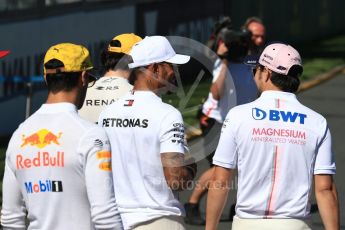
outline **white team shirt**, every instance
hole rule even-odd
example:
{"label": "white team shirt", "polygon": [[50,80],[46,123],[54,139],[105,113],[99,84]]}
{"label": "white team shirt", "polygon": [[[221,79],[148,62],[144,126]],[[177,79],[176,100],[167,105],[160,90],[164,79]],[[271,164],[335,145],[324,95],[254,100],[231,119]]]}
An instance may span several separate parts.
{"label": "white team shirt", "polygon": [[133,87],[128,81],[128,80],[122,77],[116,76],[107,76],[103,77],[96,81],[95,85],[89,88],[88,88],[86,97],[83,106],[79,111],[79,115],[83,118],[92,122],[97,123],[99,115],[104,108],[112,103],[116,101],[121,97],[130,91]]}
{"label": "white team shirt", "polygon": [[[216,120],[221,123],[223,122],[229,110],[235,106],[250,102],[257,98],[258,92],[255,82],[253,79],[253,75],[251,67],[242,63],[236,63],[230,62],[228,66],[228,70],[227,75],[225,79],[224,91],[219,101],[215,100],[212,95],[212,93],[209,94],[207,99],[203,105],[202,112],[207,116]],[[214,66],[213,73],[213,78],[212,83],[216,82],[218,78],[221,71],[221,59],[217,59]]]}
{"label": "white team shirt", "polygon": [[212,163],[216,165],[232,169],[238,167],[238,185],[236,214],[241,218],[307,218],[310,214],[310,205],[309,200],[312,189],[313,174],[335,174],[335,164],[331,150],[331,135],[325,118],[310,109],[299,103],[294,94],[276,91],[265,91],[256,101],[233,108],[227,116],[223,126],[220,140]]}
{"label": "white team shirt", "polygon": [[114,186],[116,198],[125,229],[130,229],[134,226],[149,220],[155,219],[164,216],[180,216],[184,215],[184,209],[173,192],[168,186],[165,178],[161,161],[161,153],[167,153],[171,152],[184,153],[184,127],[182,117],[179,111],[173,107],[167,104],[162,102],[161,98],[149,91],[133,91],[120,99],[108,107],[101,113],[98,124],[106,130],[111,144],[113,155],[112,168],[114,176]]}
{"label": "white team shirt", "polygon": [[11,228],[25,229],[25,218],[27,209],[29,224],[28,229],[81,229],[85,230],[98,229],[122,229],[121,219],[115,202],[115,198],[112,186],[111,159],[110,147],[106,132],[93,123],[83,120],[78,116],[76,107],[69,103],[58,103],[54,104],[43,104],[40,109],[19,126],[10,140],[6,155],[5,171],[3,183],[3,201],[1,215],[1,222],[5,230]]}

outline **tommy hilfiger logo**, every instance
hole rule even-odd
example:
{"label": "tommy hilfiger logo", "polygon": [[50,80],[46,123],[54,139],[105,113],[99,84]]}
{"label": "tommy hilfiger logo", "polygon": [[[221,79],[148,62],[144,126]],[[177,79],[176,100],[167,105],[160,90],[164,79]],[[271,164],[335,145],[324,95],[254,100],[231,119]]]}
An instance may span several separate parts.
{"label": "tommy hilfiger logo", "polygon": [[134,102],[134,100],[126,100],[127,104],[124,104],[124,106],[132,106]]}

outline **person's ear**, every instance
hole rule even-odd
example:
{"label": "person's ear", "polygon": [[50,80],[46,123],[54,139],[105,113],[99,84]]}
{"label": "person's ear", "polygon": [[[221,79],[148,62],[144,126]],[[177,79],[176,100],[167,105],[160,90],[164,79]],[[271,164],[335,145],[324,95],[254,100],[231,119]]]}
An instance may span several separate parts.
{"label": "person's ear", "polygon": [[86,71],[82,71],[81,74],[82,87],[83,86],[88,86],[89,81],[88,83],[88,77]]}
{"label": "person's ear", "polygon": [[46,73],[45,75],[44,73],[44,79],[46,86],[47,84]]}
{"label": "person's ear", "polygon": [[264,70],[265,74],[264,75],[265,77],[264,78],[265,82],[268,82],[270,79],[272,75],[272,71],[265,67]]}

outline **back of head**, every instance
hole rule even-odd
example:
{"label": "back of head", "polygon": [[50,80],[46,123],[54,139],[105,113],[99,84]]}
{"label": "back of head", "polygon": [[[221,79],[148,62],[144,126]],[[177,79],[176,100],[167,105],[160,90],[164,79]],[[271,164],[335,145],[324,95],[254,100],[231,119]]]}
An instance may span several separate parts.
{"label": "back of head", "polygon": [[303,72],[302,62],[300,55],[296,49],[289,45],[281,43],[274,43],[269,45],[265,48],[260,56],[259,60],[259,64],[266,67],[272,71],[271,81],[274,85],[280,89],[285,92],[297,92],[300,82],[299,78]]}
{"label": "back of head", "polygon": [[80,76],[83,71],[91,70],[93,67],[88,50],[83,46],[70,43],[60,43],[49,48],[45,55],[44,62],[44,76],[48,87],[48,91],[54,93],[61,91],[69,91],[76,87]]}
{"label": "back of head", "polygon": [[101,62],[105,69],[107,71],[119,69],[120,70],[128,70],[128,64],[132,61],[130,56],[129,55],[130,50],[132,49],[133,45],[142,40],[142,38],[132,33],[128,33],[130,34],[122,34],[114,37],[109,43],[107,48],[102,52],[101,57]]}

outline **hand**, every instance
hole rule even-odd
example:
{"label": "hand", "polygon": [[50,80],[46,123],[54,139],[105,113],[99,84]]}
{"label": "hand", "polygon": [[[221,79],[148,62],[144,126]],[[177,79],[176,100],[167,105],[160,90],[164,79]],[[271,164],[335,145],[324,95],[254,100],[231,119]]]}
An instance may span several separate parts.
{"label": "hand", "polygon": [[195,162],[195,158],[194,158],[190,156],[186,156],[185,159],[185,166],[188,171],[189,175],[190,173],[191,180],[195,178],[197,171],[197,164]]}
{"label": "hand", "polygon": [[228,52],[229,51],[227,47],[223,41],[220,41],[217,49],[217,55],[221,57],[226,57]]}
{"label": "hand", "polygon": [[186,165],[186,167],[191,177],[191,179],[194,179],[196,175],[197,171],[197,164],[195,163],[193,163],[189,165]]}

